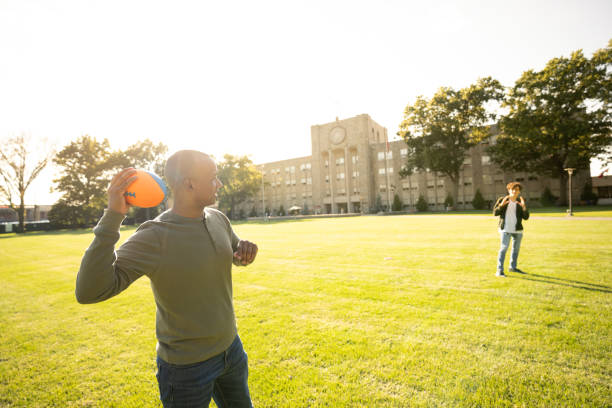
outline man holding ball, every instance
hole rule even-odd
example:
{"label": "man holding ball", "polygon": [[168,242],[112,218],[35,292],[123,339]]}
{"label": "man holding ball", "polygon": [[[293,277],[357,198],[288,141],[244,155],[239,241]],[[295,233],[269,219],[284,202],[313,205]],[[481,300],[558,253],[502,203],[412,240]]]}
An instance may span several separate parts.
{"label": "man holding ball", "polygon": [[224,213],[206,206],[215,204],[217,190],[222,187],[214,161],[206,154],[191,150],[183,150],[172,155],[166,162],[165,177],[174,194],[174,202],[172,208],[151,221],[144,222],[116,252],[113,247],[119,238],[119,228],[129,208],[124,195],[127,188],[136,178],[134,169],[125,169],[114,177],[108,189],[108,207],[94,230],[95,238],[83,257],[76,284],[76,298],[81,303],[96,303],[117,295],[144,274],[150,279],[156,304],[157,374],[161,399],[164,407],[192,407],[209,406],[212,397],[218,407],[252,407],[248,386],[248,368],[247,357],[237,332],[232,297],[232,265],[245,266],[253,262],[259,249],[254,243],[238,239]]}
{"label": "man holding ball", "polygon": [[495,216],[499,216],[499,228],[501,240],[501,246],[498,255],[498,259],[496,276],[505,278],[504,267],[505,256],[512,238],[512,248],[510,258],[509,270],[512,272],[524,273],[517,267],[517,263],[523,232],[522,220],[527,220],[529,216],[525,201],[520,195],[521,189],[521,184],[517,182],[512,182],[507,185],[508,195],[499,199],[495,205],[493,212]]}

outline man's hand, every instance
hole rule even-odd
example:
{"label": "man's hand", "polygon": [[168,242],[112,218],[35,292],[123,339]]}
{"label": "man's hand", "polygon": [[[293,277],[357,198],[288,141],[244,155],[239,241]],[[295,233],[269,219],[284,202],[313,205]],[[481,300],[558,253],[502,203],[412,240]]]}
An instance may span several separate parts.
{"label": "man's hand", "polygon": [[235,265],[240,266],[245,266],[251,264],[254,260],[256,256],[258,249],[257,245],[251,242],[244,240],[240,240],[238,244],[237,250],[233,253],[233,261]]}
{"label": "man's hand", "polygon": [[112,180],[107,191],[108,199],[108,209],[124,215],[128,212],[130,206],[127,202],[124,195],[128,186],[137,179],[135,168],[127,168],[115,175]]}
{"label": "man's hand", "polygon": [[500,204],[500,207],[505,205],[508,204],[510,197],[508,194],[507,196],[505,196]]}

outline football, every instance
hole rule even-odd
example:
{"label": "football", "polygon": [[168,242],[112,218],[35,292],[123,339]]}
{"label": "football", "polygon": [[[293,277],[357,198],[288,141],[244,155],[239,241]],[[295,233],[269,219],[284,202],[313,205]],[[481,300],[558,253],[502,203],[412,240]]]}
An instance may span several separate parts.
{"label": "football", "polygon": [[167,187],[161,178],[154,173],[144,170],[137,170],[136,176],[138,177],[133,183],[129,185],[125,193],[126,201],[131,205],[143,208],[148,208],[157,206],[164,200],[167,194]]}

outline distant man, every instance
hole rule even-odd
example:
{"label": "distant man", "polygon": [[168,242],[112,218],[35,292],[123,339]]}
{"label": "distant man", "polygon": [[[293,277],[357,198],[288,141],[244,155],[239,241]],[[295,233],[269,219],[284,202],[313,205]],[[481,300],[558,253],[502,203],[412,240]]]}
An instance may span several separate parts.
{"label": "distant man", "polygon": [[523,231],[522,220],[527,220],[529,216],[525,201],[520,195],[521,189],[521,184],[517,182],[512,182],[507,185],[508,195],[499,198],[494,207],[493,212],[495,216],[499,216],[499,228],[501,240],[501,246],[498,255],[498,259],[496,276],[501,277],[505,277],[504,270],[504,263],[507,250],[512,238],[512,248],[510,257],[509,272],[525,273],[518,268],[517,264],[521,241],[523,236]]}
{"label": "distant man", "polygon": [[134,169],[130,168],[119,172],[111,181],[108,191],[108,208],[94,229],[95,238],[83,257],[76,283],[76,298],[81,303],[93,303],[105,300],[121,292],[137,279],[145,274],[150,280],[157,307],[156,319],[158,380],[161,400],[165,407],[208,407],[212,396],[218,407],[252,407],[248,386],[248,368],[247,357],[237,333],[232,297],[232,265],[248,265],[254,261],[258,249],[255,244],[239,239],[233,231],[229,221],[220,211],[206,207],[215,203],[217,190],[223,186],[217,177],[216,163],[207,155],[198,151],[184,150],[172,155],[166,162],[165,176],[174,194],[174,203],[172,208],[151,221],[143,223],[115,253],[114,246],[120,237],[119,228],[129,208],[123,195],[127,188],[136,178]]}

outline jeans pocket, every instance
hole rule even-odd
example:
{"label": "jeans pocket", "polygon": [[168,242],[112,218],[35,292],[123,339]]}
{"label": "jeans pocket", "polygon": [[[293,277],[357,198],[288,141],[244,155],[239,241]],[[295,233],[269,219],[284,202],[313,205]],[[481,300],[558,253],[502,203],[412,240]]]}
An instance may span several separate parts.
{"label": "jeans pocket", "polygon": [[156,376],[159,386],[160,398],[165,408],[167,406],[173,401],[173,391],[171,381],[171,369],[166,363],[161,361],[158,358],[157,365],[157,371]]}

